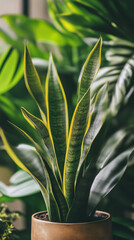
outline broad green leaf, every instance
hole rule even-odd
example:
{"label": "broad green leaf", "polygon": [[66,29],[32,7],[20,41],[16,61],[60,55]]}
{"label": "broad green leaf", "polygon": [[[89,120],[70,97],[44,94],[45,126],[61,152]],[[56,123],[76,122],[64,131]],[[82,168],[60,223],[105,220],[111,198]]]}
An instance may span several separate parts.
{"label": "broad green leaf", "polygon": [[[19,57],[18,51],[10,49],[12,50],[9,51],[8,49],[8,51],[0,60],[0,86],[1,86],[0,90],[0,94],[1,94],[9,90],[18,83],[18,81],[22,78],[23,74],[23,59],[20,60]],[[13,65],[12,66],[12,67],[9,66]]]}
{"label": "broad green leaf", "polygon": [[46,86],[46,95],[47,113],[47,117],[48,127],[51,137],[55,150],[58,162],[61,175],[63,175],[64,162],[66,150],[66,145],[68,137],[68,111],[66,98],[65,93],[58,75],[55,65],[53,61],[52,56],[50,56],[48,74],[47,73]]}
{"label": "broad green leaf", "polygon": [[34,98],[38,105],[41,112],[42,116],[45,122],[46,120],[46,108],[45,97],[42,88],[40,79],[36,70],[32,62],[29,51],[28,50],[26,46],[24,56],[24,70],[25,82],[28,90],[32,97]]}
{"label": "broad green leaf", "polygon": [[21,52],[24,50],[24,45],[22,41],[18,41],[18,39],[14,38],[12,34],[10,33],[8,32],[10,31],[5,31],[5,29],[4,28],[0,28],[0,38],[9,45],[14,47],[15,48],[19,49]]}
{"label": "broad green leaf", "polygon": [[78,99],[79,100],[80,100],[87,90],[91,85],[91,84],[95,78],[99,70],[101,62],[101,55],[102,39],[100,38],[93,49],[92,50],[89,55],[81,71],[79,79]]}
{"label": "broad green leaf", "polygon": [[45,146],[45,150],[47,153],[49,158],[50,158],[53,168],[53,169],[56,174],[57,177],[57,173],[58,174],[60,178],[60,174],[59,172],[57,160],[55,154],[53,145],[51,140],[50,137],[46,124],[41,120],[30,113],[25,109],[23,108],[21,108],[23,115],[28,122],[38,131],[41,136],[43,141],[45,145],[44,148]]}
{"label": "broad green leaf", "polygon": [[83,139],[82,148],[82,154],[81,156],[79,165],[78,170],[79,171],[83,163],[87,156],[93,142],[97,136],[99,132],[102,127],[105,120],[107,114],[108,98],[108,86],[106,83],[99,91],[96,97],[91,116],[90,125],[88,129],[87,127],[87,130]]}
{"label": "broad green leaf", "polygon": [[76,36],[74,36],[74,39],[72,36],[64,35],[50,23],[44,20],[38,19],[32,19],[23,15],[8,15],[10,14],[2,16],[2,17],[9,25],[15,33],[20,38],[25,40],[26,39],[27,39],[34,42],[45,43],[55,44],[63,46],[67,44],[74,45],[80,45],[82,42],[83,41]]}
{"label": "broad green leaf", "polygon": [[6,50],[0,54],[0,69],[2,69],[2,64],[3,66],[6,59],[7,61],[8,56],[11,54],[12,50],[12,48],[6,48],[8,49],[4,49]]}
{"label": "broad green leaf", "polygon": [[92,185],[89,197],[88,204],[88,214],[90,215],[100,202],[116,185],[118,183],[125,171],[127,166],[127,160],[129,155],[131,151],[125,151],[119,155],[109,163],[99,172],[94,181]]}
{"label": "broad green leaf", "polygon": [[[4,89],[6,84],[7,85],[8,85],[13,77],[15,73],[16,68],[18,60],[18,56],[19,58],[17,51],[15,50],[12,52],[11,53],[7,59],[6,63],[1,67],[0,81],[1,89]],[[12,67],[11,69],[11,65],[12,63]],[[8,68],[8,72],[7,70]]]}
{"label": "broad green leaf", "polygon": [[5,112],[8,116],[10,118],[15,119],[17,114],[18,116],[19,114],[19,112],[17,107],[13,102],[13,97],[12,99],[10,95],[10,98],[3,95],[0,95],[0,106],[1,110]]}
{"label": "broad green leaf", "polygon": [[24,74],[23,66],[24,64],[24,59],[25,58],[21,57],[18,63],[18,64],[15,75],[13,76],[12,80],[9,85],[8,87],[7,85],[6,91],[8,91],[16,85],[22,78]]}
{"label": "broad green leaf", "polygon": [[18,170],[17,172],[13,174],[11,178],[9,179],[10,183],[10,184],[15,185],[19,184],[32,179],[32,177],[26,172],[22,170]]}
{"label": "broad green leaf", "polygon": [[104,167],[110,160],[113,156],[120,145],[124,139],[126,137],[127,133],[125,130],[120,130],[116,132],[109,138],[104,146],[101,151],[97,161],[97,166],[99,169]]}
{"label": "broad green leaf", "polygon": [[1,193],[5,196],[7,196],[13,198],[19,198],[29,196],[36,193],[40,191],[39,187],[35,182],[33,179],[28,179],[30,180],[27,180],[15,185],[8,186],[1,182],[0,183],[0,193]]}

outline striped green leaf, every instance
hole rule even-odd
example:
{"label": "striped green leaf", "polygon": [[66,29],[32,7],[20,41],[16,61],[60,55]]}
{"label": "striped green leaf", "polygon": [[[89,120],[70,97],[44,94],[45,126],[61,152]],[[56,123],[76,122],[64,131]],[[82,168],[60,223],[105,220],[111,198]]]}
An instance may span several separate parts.
{"label": "striped green leaf", "polygon": [[53,56],[50,56],[48,74],[47,73],[46,85],[46,94],[47,112],[47,116],[48,126],[51,137],[51,139],[55,148],[55,150],[58,162],[61,175],[63,175],[64,162],[66,150],[66,146],[68,135],[68,111],[66,97],[60,80],[54,63],[52,57]]}
{"label": "striped green leaf", "polygon": [[14,124],[13,123],[9,123],[14,127],[15,127],[17,131],[19,131],[27,140],[28,138],[28,140],[35,148],[38,153],[42,156],[45,161],[50,166],[48,167],[52,168],[52,164],[49,157],[48,151],[45,147],[43,148],[42,149],[42,144],[39,144],[36,142],[34,140],[30,135],[20,128]]}
{"label": "striped green leaf", "polygon": [[[59,211],[58,206],[52,192],[50,180],[46,170],[45,167],[44,163],[41,157],[37,152],[35,148],[28,145],[23,144],[16,147],[11,146],[7,140],[5,135],[2,129],[0,129],[0,134],[6,150],[8,154],[17,165],[25,171],[29,173],[36,181],[39,185],[41,189],[42,194],[48,210],[49,217],[51,221],[60,221],[60,215]],[[49,198],[51,198],[50,201],[49,203]]]}
{"label": "striped green leaf", "polygon": [[98,42],[94,48],[89,55],[82,69],[79,79],[79,85],[78,100],[79,100],[74,112],[72,119],[70,128],[68,141],[66,155],[64,168],[63,185],[64,193],[70,206],[72,202],[74,194],[74,186],[76,174],[80,159],[81,153],[81,147],[83,138],[89,127],[90,121],[89,113],[90,109],[90,88],[91,84],[95,77],[99,69],[101,56],[101,48],[102,42],[101,37]]}
{"label": "striped green leaf", "polygon": [[90,189],[97,173],[97,171],[95,167],[88,167],[88,169],[86,171],[85,175],[81,177],[79,183],[75,192],[75,193],[71,208],[70,209],[67,216],[67,222],[86,222],[88,218],[87,211],[88,204],[88,200]]}
{"label": "striped green leaf", "polygon": [[53,144],[50,137],[49,132],[45,123],[41,120],[30,113],[25,109],[23,108],[21,108],[23,115],[28,122],[35,128],[40,135],[43,141],[45,146],[44,147],[46,152],[47,150],[48,157],[50,158],[53,168],[54,172],[56,175],[56,176],[60,177],[60,174],[57,161],[54,149]]}
{"label": "striped green leaf", "polygon": [[5,147],[5,149],[9,155],[18,166],[31,175],[38,181],[40,182],[43,187],[44,185],[45,196],[47,196],[46,185],[46,178],[45,176],[43,164],[41,159],[35,149],[35,148],[32,147],[28,145],[21,145],[17,147],[15,147],[11,146],[7,140],[6,136],[2,129],[0,129],[0,134]]}
{"label": "striped green leaf", "polygon": [[[68,207],[67,202],[63,194],[63,192],[54,174],[52,170],[46,162],[45,160],[44,160],[47,171],[49,175],[52,187],[52,190],[53,192],[58,205],[60,213],[61,221],[64,222],[66,221],[67,211],[68,213]],[[43,160],[43,157],[42,158]]]}
{"label": "striped green leaf", "polygon": [[32,60],[30,56],[30,54],[27,47],[25,48],[24,59],[24,73],[26,86],[28,90],[31,95],[35,100],[41,112],[42,116],[44,120],[45,122],[46,120],[46,107],[45,98],[42,87],[40,79],[38,74],[32,62]]}
{"label": "striped green leaf", "polygon": [[91,115],[91,119],[89,128],[87,130],[83,139],[82,148],[82,154],[80,159],[79,168],[78,166],[78,171],[80,170],[83,163],[87,156],[93,142],[97,136],[99,132],[102,127],[106,117],[107,113],[106,108],[107,110],[108,102],[108,84],[105,84],[98,92],[95,101]]}
{"label": "striped green leaf", "polygon": [[127,160],[129,155],[131,151],[125,151],[125,152],[121,154],[114,159],[108,164],[97,174],[98,170],[93,165],[88,167],[83,177],[81,177],[71,208],[67,217],[67,221],[69,222],[73,222],[77,221],[79,222],[83,221],[87,221],[88,218],[99,203],[116,185],[119,181],[127,167]]}
{"label": "striped green leaf", "polygon": [[[54,202],[58,203],[58,209],[60,216],[60,221],[65,221],[68,209],[67,203],[62,191],[62,190],[53,170],[51,161],[50,160],[48,155],[48,151],[44,148],[42,150],[42,147],[37,144],[27,133],[18,127],[16,125],[12,124],[16,129],[30,141],[35,148],[38,153],[41,157],[43,163],[45,167],[46,173],[47,174],[46,179],[48,180],[48,184],[47,185],[48,189],[47,189],[51,196],[51,198],[49,195],[51,202],[54,197]],[[56,217],[57,219],[57,214]],[[58,220],[59,222],[59,219]]]}
{"label": "striped green leaf", "polygon": [[87,90],[91,85],[92,82],[95,78],[99,70],[101,62],[101,55],[102,39],[100,38],[93,49],[92,50],[89,55],[81,71],[79,78],[78,98],[78,100],[80,100],[84,94],[85,94]]}
{"label": "striped green leaf", "polygon": [[[86,132],[85,133],[85,137],[84,135],[82,146],[83,144],[82,153],[77,172],[77,181],[79,177],[78,177],[82,170],[86,160],[87,155],[93,142],[97,136],[103,124],[106,114],[105,110],[108,102],[108,97],[107,93],[108,91],[108,87],[106,83],[99,91],[96,97],[93,111],[89,128],[88,127]],[[89,162],[88,172],[86,168],[86,170],[85,175],[83,171],[83,176],[80,177],[79,182],[78,184],[77,182],[77,187],[71,208],[67,217],[67,221],[69,222],[82,221],[86,221],[86,216],[87,218],[86,212],[89,193],[92,183],[96,175],[97,171],[94,163],[90,166]],[[92,160],[91,158],[90,161]],[[79,213],[78,211],[79,208]]]}
{"label": "striped green leaf", "polygon": [[88,89],[86,93],[77,105],[72,118],[69,135],[67,148],[65,162],[63,180],[63,187],[64,193],[69,204],[69,206],[71,205],[74,193],[74,185],[76,173],[80,158],[81,152],[81,146],[85,131],[86,131],[88,113],[89,109],[90,97],[90,89]]}

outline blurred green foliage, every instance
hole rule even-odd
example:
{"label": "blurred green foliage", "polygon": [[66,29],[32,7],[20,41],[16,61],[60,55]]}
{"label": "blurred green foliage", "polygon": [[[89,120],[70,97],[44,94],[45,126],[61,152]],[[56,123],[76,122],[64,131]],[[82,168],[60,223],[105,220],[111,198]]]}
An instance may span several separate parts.
{"label": "blurred green foliage", "polygon": [[[53,25],[43,20],[30,19],[21,15],[6,15],[2,17],[7,23],[13,31],[14,35],[10,34],[1,28],[0,31],[0,36],[6,44],[12,46],[6,51],[13,52],[16,48],[17,54],[20,60],[23,56],[24,42],[28,41],[28,45],[36,66],[43,82],[46,73],[43,69],[45,65],[47,69],[49,53],[51,51],[54,55],[56,62],[60,70],[61,80],[63,75],[65,80],[63,83],[67,95],[71,94],[68,99],[74,98],[74,106],[76,102],[74,94],[76,86],[76,80],[80,70],[81,65],[85,57],[96,37],[102,36],[105,41],[103,41],[103,52],[106,56],[103,55],[103,67],[100,71],[92,90],[95,91],[102,86],[105,81],[109,81],[109,91],[111,106],[113,110],[110,119],[108,119],[104,128],[103,134],[98,142],[102,141],[102,145],[105,145],[115,132],[121,129],[128,127],[129,133],[115,150],[119,153],[134,146],[133,122],[134,116],[133,108],[134,96],[133,92],[134,90],[133,80],[134,76],[134,45],[133,41],[134,37],[133,29],[134,19],[133,11],[134,7],[134,0],[125,1],[117,0],[73,0],[62,0],[58,1],[52,0],[48,0],[49,12],[53,20]],[[28,105],[33,107],[33,112],[37,111],[33,105],[28,99],[26,90],[21,80],[13,89],[0,95],[0,125],[10,132],[12,128],[4,121],[7,119],[16,123],[22,124],[19,115],[19,107],[22,105],[28,109]],[[111,193],[109,200],[106,200],[107,204],[105,204],[104,209],[108,208],[117,217],[119,216],[124,217],[128,211],[131,215],[134,211],[132,204],[134,204],[134,180],[134,167],[133,162],[129,164],[128,169],[123,179],[117,189]],[[121,238],[131,239],[130,236],[122,233],[127,229],[121,228],[115,224],[115,231],[116,239],[123,239]],[[118,211],[115,212],[114,206],[118,205]],[[6,86],[7,90],[14,85],[10,82],[10,87]],[[70,116],[73,108],[70,104]],[[16,134],[14,141],[18,142]],[[121,219],[118,219],[118,223],[121,223]],[[64,61],[64,68],[61,67]],[[41,60],[46,58],[46,62]],[[16,81],[12,81],[17,84],[17,76]],[[131,186],[131,190],[129,192],[129,186]],[[95,154],[99,154],[99,150]],[[94,152],[90,152],[95,156]],[[74,72],[76,77],[74,77]]]}
{"label": "blurred green foliage", "polygon": [[7,206],[8,205],[2,204],[0,204],[0,239],[3,240],[14,240],[18,239],[18,236],[13,232],[15,232],[15,228],[13,226],[12,221],[13,221],[19,218],[19,214],[14,212],[10,212]]}

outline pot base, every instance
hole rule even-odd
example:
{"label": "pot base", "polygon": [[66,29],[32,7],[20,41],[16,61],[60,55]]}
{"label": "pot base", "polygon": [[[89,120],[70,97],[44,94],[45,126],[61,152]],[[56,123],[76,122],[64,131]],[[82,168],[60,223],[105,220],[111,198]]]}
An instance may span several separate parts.
{"label": "pot base", "polygon": [[109,214],[105,212],[96,211],[96,214],[99,215],[101,214],[107,217],[100,220],[95,221],[91,222],[79,223],[59,223],[47,221],[44,221],[36,218],[35,215],[40,214],[44,213],[43,212],[34,214],[32,217],[32,229],[31,240],[112,240],[112,236],[111,219]]}

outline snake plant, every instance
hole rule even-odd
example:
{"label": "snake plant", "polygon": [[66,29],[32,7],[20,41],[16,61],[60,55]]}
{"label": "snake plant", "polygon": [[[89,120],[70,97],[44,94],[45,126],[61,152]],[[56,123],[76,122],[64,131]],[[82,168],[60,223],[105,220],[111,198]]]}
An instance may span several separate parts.
{"label": "snake plant", "polygon": [[[102,39],[100,38],[90,53],[86,60],[80,73],[78,84],[78,100],[69,126],[68,108],[66,96],[60,79],[57,72],[52,55],[50,57],[48,71],[45,83],[41,84],[38,74],[33,64],[27,47],[25,48],[24,59],[24,73],[26,86],[30,94],[36,102],[40,112],[40,118],[38,118],[22,107],[22,113],[24,117],[33,128],[30,135],[20,128],[14,125],[29,141],[31,145],[21,144],[16,147],[9,143],[5,133],[1,128],[0,132],[1,136],[6,151],[16,164],[31,175],[39,185],[46,205],[50,221],[61,222],[80,222],[85,221],[93,215],[97,206],[104,197],[113,189],[120,179],[126,169],[128,153],[124,153],[113,159],[107,157],[103,159],[99,158],[94,159],[89,154],[91,149],[95,152],[98,147],[96,139],[102,129],[103,124],[108,114],[108,86],[107,82],[95,95],[91,97],[90,90],[91,85],[98,73],[101,61],[101,55]],[[38,135],[33,139],[33,130]]]}

